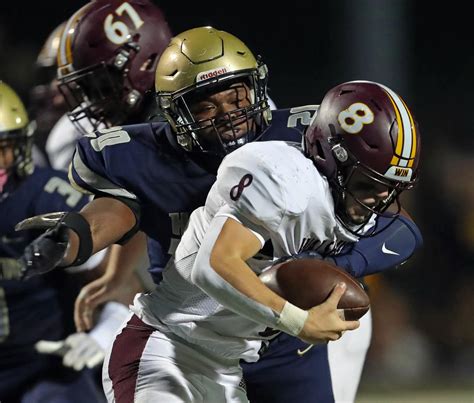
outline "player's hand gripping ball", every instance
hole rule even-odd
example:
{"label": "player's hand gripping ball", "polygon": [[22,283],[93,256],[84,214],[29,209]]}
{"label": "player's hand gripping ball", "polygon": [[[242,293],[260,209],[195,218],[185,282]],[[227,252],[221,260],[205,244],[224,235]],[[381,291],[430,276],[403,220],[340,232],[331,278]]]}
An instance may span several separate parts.
{"label": "player's hand gripping ball", "polygon": [[260,276],[261,281],[279,295],[291,303],[303,309],[307,310],[322,303],[326,300],[337,283],[342,282],[346,283],[347,287],[338,305],[338,309],[344,309],[345,320],[358,320],[369,310],[370,304],[369,298],[362,286],[357,280],[342,269],[329,262],[319,259],[291,259],[273,266],[263,272]]}

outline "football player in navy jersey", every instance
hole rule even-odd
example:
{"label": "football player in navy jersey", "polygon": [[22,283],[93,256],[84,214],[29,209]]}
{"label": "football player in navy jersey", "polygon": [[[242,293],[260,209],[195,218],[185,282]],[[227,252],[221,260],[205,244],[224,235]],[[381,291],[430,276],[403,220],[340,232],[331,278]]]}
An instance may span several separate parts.
{"label": "football player in navy jersey", "polygon": [[0,289],[0,401],[5,402],[35,402],[42,401],[67,402],[100,401],[98,391],[90,372],[77,372],[63,367],[60,357],[46,356],[36,353],[35,344],[41,340],[57,341],[67,336],[74,330],[66,319],[70,314],[72,298],[79,290],[67,277],[68,273],[57,271],[42,277],[36,277],[23,281],[19,281],[16,260],[21,254],[25,246],[39,235],[37,231],[15,232],[15,223],[30,216],[58,211],[80,210],[90,199],[71,187],[65,173],[46,168],[35,168],[32,161],[31,151],[33,140],[33,130],[23,105],[16,93],[6,84],[0,81]]}
{"label": "football player in navy jersey", "polygon": [[[250,141],[281,140],[301,142],[302,133],[318,108],[314,107],[269,112],[266,94],[267,69],[242,42],[227,33],[207,27],[187,31],[174,38],[160,59],[156,73],[156,88],[159,105],[168,123],[148,123],[103,129],[91,134],[80,140],[71,167],[70,178],[75,185],[97,196],[80,214],[84,219],[81,225],[58,223],[56,232],[48,231],[25,251],[24,259],[32,273],[46,272],[58,264],[67,265],[84,259],[91,253],[115,242],[123,243],[139,228],[148,235],[151,269],[157,282],[161,281],[161,272],[178,242],[191,211],[204,204],[208,191],[215,180],[215,169],[225,154]],[[295,338],[283,335],[275,340],[259,362],[243,367],[251,401],[334,401],[327,350],[324,346],[311,349],[300,357],[296,351],[306,351],[308,345]],[[120,371],[128,365],[138,365],[143,345],[137,342],[135,351],[123,358],[129,362],[111,362],[104,370],[104,378],[113,380],[116,401],[129,401],[134,393],[136,374],[125,375]],[[32,250],[41,251],[45,245],[58,238],[58,233],[69,235],[67,251],[64,244],[56,244],[62,258],[46,262],[33,255]],[[347,268],[362,275],[382,268],[379,263],[372,260],[353,268],[348,256]],[[386,265],[392,266],[404,261],[414,250],[414,246],[398,261]],[[360,371],[352,377],[358,382]]]}

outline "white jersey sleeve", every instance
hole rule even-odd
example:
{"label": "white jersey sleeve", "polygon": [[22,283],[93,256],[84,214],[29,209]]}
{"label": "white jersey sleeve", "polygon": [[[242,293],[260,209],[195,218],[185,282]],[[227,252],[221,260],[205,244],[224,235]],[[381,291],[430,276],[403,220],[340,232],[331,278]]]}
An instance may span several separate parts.
{"label": "white jersey sleeve", "polygon": [[[304,173],[305,167],[297,163],[301,160],[301,152],[293,143],[277,142],[265,142],[264,146],[258,143],[251,143],[235,151],[225,158],[219,169],[215,186],[220,197],[224,199],[225,204],[216,215],[225,215],[233,217],[254,232],[262,241],[269,239],[271,233],[277,233],[284,217],[299,215],[306,208],[309,198],[309,194]],[[280,163],[285,160],[285,164]]]}
{"label": "white jersey sleeve", "polygon": [[213,298],[228,309],[256,322],[273,328],[277,327],[277,321],[280,315],[268,307],[246,296],[220,276],[210,265],[210,257],[215,243],[227,219],[226,217],[217,216],[211,222],[202,241],[194,263],[191,275],[191,282],[201,288],[205,293]]}

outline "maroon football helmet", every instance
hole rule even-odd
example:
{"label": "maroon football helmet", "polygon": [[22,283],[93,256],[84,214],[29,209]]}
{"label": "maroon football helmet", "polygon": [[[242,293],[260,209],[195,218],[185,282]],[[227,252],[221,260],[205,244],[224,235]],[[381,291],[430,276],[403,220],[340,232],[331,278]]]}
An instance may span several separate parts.
{"label": "maroon football helmet", "polygon": [[[326,94],[315,118],[305,134],[305,150],[321,173],[328,178],[335,196],[336,212],[343,222],[352,224],[343,210],[343,201],[349,192],[360,205],[376,214],[382,214],[394,201],[398,201],[399,194],[404,190],[413,187],[418,178],[418,169],[420,157],[420,136],[416,122],[412,114],[400,96],[390,89],[378,83],[366,81],[352,81],[336,86]],[[350,182],[356,172],[378,184],[387,187],[388,197],[375,206],[367,206],[350,193]]]}
{"label": "maroon football helmet", "polygon": [[89,3],[77,11],[67,22],[58,51],[58,79],[60,83],[60,89],[64,96],[68,105],[70,119],[83,133],[101,126],[107,127],[123,123],[138,110],[146,92],[153,88],[155,70],[159,57],[171,39],[171,33],[162,11],[148,0],[97,0]]}

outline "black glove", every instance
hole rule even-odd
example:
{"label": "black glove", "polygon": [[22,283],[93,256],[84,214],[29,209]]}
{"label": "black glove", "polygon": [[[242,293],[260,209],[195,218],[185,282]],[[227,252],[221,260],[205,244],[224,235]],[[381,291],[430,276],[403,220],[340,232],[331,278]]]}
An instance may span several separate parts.
{"label": "black glove", "polygon": [[21,269],[18,277],[21,279],[28,279],[36,275],[44,274],[53,269],[60,263],[65,254],[68,243],[68,229],[64,222],[65,217],[67,217],[67,213],[63,212],[57,212],[36,216],[23,220],[15,226],[15,231],[32,230],[46,230],[43,234],[27,245],[22,256],[17,261]]}
{"label": "black glove", "polygon": [[22,267],[21,279],[25,280],[37,275],[45,274],[57,267],[63,258],[67,249],[68,241],[67,227],[59,225],[48,230],[29,244],[24,250],[24,252],[19,261]]}
{"label": "black glove", "polygon": [[77,255],[70,266],[79,265],[83,263],[91,256],[93,249],[93,242],[89,224],[85,218],[79,213],[75,212],[57,212],[32,217],[22,221],[15,226],[15,231],[38,229],[48,230],[31,243],[25,248],[23,256],[18,261],[22,266],[20,278],[27,279],[33,276],[49,272],[60,264],[66,253],[69,241],[69,228],[79,236],[79,243]]}

